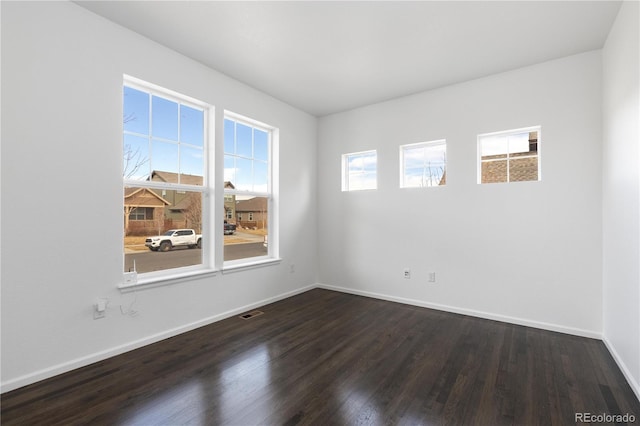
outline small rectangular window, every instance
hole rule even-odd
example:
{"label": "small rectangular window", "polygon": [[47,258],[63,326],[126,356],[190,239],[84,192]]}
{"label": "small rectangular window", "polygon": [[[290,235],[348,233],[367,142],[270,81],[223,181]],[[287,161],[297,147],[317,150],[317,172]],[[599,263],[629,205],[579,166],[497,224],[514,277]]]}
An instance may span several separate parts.
{"label": "small rectangular window", "polygon": [[342,191],[371,190],[377,189],[377,152],[376,150],[346,154],[342,155]]}
{"label": "small rectangular window", "polygon": [[540,136],[541,130],[540,126],[527,128],[479,135],[478,140],[479,165],[478,176],[478,183],[492,183],[526,181],[540,181]]}
{"label": "small rectangular window", "polygon": [[400,188],[406,188],[425,187],[442,186],[446,184],[446,140],[435,141],[404,145],[400,146]]}

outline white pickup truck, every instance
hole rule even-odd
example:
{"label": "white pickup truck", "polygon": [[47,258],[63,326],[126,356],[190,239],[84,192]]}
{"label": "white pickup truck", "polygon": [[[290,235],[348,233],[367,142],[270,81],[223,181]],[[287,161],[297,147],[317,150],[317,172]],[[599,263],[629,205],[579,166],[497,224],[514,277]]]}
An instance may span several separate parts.
{"label": "white pickup truck", "polygon": [[159,236],[154,236],[146,238],[145,245],[147,247],[152,251],[160,251],[165,252],[170,250],[174,247],[183,246],[187,246],[190,248],[201,248],[202,241],[202,237],[200,234],[196,234],[193,229],[172,229]]}

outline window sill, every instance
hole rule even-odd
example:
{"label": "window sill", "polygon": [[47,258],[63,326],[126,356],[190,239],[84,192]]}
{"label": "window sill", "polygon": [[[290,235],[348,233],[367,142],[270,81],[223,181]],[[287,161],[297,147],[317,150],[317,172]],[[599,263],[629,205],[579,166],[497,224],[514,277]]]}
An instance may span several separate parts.
{"label": "window sill", "polygon": [[197,279],[212,277],[216,275],[218,271],[211,269],[203,269],[199,270],[165,275],[160,277],[156,276],[152,277],[146,277],[139,278],[135,284],[121,284],[117,286],[119,290],[124,293],[147,289],[180,283]]}
{"label": "window sill", "polygon": [[280,264],[283,260],[280,258],[266,258],[262,259],[258,259],[251,261],[239,263],[231,263],[231,262],[223,266],[222,273],[227,274],[239,272],[246,270],[264,267],[267,266]]}

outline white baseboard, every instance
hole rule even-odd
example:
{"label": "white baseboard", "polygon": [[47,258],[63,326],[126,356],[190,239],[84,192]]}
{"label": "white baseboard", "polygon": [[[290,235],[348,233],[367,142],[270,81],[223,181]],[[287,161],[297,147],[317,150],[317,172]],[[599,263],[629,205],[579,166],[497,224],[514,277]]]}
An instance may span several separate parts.
{"label": "white baseboard", "polygon": [[580,336],[602,340],[618,365],[636,395],[640,400],[640,387],[638,383],[631,375],[625,364],[616,352],[614,347],[602,334],[597,332],[496,314],[445,305],[431,303],[413,299],[398,297],[350,288],[319,283],[304,287],[240,307],[191,323],[112,348],[82,357],[0,383],[0,393],[4,393],[109,358],[195,329],[237,315],[255,308],[300,294],[315,288],[320,288],[384,300],[487,319]]}
{"label": "white baseboard", "polygon": [[602,340],[607,348],[611,354],[614,360],[622,372],[626,379],[639,401],[640,401],[640,385],[636,379],[632,376],[626,364],[615,349],[615,347],[609,340],[606,336],[603,336]]}
{"label": "white baseboard", "polygon": [[419,300],[399,297],[344,287],[324,284],[317,284],[317,287],[352,294],[384,300],[421,307],[476,317],[535,328],[567,334],[596,339],[602,339],[602,333],[594,331],[575,328],[554,324],[525,319],[463,308],[446,305],[432,303]]}
{"label": "white baseboard", "polygon": [[79,368],[98,362],[153,343],[211,324],[242,313],[310,290],[316,287],[315,285],[309,285],[304,287],[240,307],[188,324],[168,330],[131,342],[112,348],[82,357],[6,381],[0,384],[0,393],[4,393]]}

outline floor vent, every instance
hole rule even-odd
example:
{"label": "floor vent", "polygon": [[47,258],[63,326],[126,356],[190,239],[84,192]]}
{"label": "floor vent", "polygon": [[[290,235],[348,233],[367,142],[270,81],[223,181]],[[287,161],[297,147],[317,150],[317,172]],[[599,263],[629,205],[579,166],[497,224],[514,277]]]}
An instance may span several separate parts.
{"label": "floor vent", "polygon": [[264,314],[264,312],[257,310],[241,315],[239,318],[247,320],[263,314]]}

